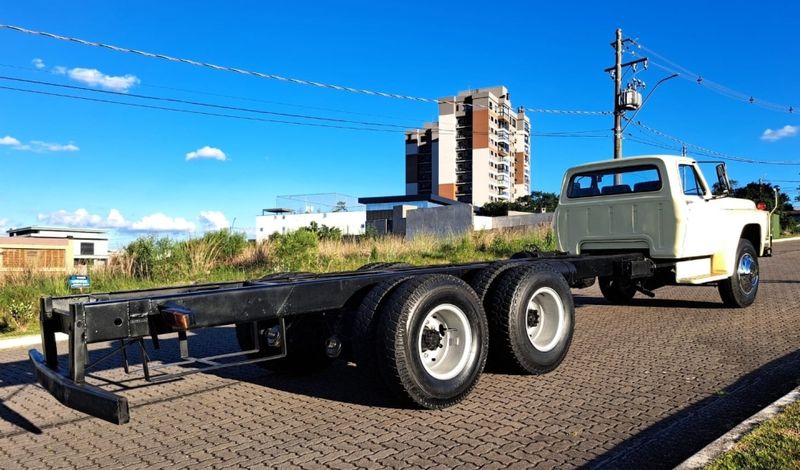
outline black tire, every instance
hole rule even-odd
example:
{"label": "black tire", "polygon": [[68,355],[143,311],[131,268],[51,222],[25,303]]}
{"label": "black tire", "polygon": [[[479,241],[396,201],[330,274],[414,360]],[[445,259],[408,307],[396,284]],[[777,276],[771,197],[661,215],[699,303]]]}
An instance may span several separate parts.
{"label": "black tire", "polygon": [[[402,400],[430,409],[444,408],[462,401],[474,388],[484,367],[488,351],[489,332],[484,310],[474,291],[461,279],[448,275],[433,274],[414,277],[400,284],[387,298],[379,319],[378,366],[386,387]],[[438,363],[430,362],[435,354],[441,359]],[[438,346],[431,344],[431,336],[434,343],[438,341]],[[425,326],[434,323],[434,328]]]}
{"label": "black tire", "polygon": [[[516,267],[504,273],[497,283],[497,288],[492,290],[486,304],[492,307],[487,312],[491,335],[490,360],[493,365],[513,373],[543,374],[553,370],[563,361],[570,347],[574,330],[574,304],[569,286],[562,275],[545,266],[530,265]],[[537,302],[538,309],[528,309],[531,301]],[[556,325],[552,330],[549,325]]]}
{"label": "black tire", "polygon": [[375,262],[366,264],[358,268],[357,271],[369,271],[390,270],[400,268],[404,268],[411,267],[411,265],[407,263],[399,262]]}
{"label": "black tire", "polygon": [[611,277],[599,277],[598,279],[601,292],[605,299],[612,304],[619,305],[628,305],[636,294],[637,290],[635,286],[630,280]]}
{"label": "black tire", "polygon": [[410,278],[409,276],[400,276],[400,277],[388,279],[375,285],[364,298],[355,313],[351,331],[351,340],[354,359],[360,372],[370,379],[378,377],[376,357],[377,352],[376,341],[379,315],[381,307],[391,291],[400,284]]}
{"label": "black tire", "polygon": [[718,288],[721,299],[726,306],[736,308],[743,308],[752,304],[755,300],[760,282],[758,259],[757,253],[751,242],[745,239],[740,239],[737,250],[736,261],[733,276],[718,283]]}
{"label": "black tire", "polygon": [[[330,365],[332,359],[328,357],[325,351],[325,341],[328,336],[327,327],[322,317],[318,315],[301,316],[286,321],[286,337],[282,339],[287,342],[287,356],[283,358],[256,363],[259,367],[278,372],[301,375],[319,371]],[[235,324],[238,344],[243,351],[254,349],[254,336],[253,329],[257,325],[253,322]],[[278,320],[258,322],[259,340],[261,349],[259,353],[249,354],[250,358],[259,358],[275,355],[281,353],[281,348],[268,347],[261,332],[277,324]]]}
{"label": "black tire", "polygon": [[469,284],[477,294],[482,304],[488,314],[488,307],[485,302],[489,292],[493,287],[496,280],[507,270],[520,265],[520,262],[495,262],[474,274],[468,281]]}

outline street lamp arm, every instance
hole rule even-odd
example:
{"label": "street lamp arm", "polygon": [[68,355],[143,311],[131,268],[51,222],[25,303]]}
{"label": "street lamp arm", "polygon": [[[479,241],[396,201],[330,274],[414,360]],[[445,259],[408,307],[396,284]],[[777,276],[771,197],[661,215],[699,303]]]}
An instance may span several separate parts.
{"label": "street lamp arm", "polygon": [[635,118],[651,97],[656,90],[662,83],[671,79],[680,76],[676,73],[660,80],[656,84],[650,91],[644,99],[641,106],[636,111],[627,121],[621,132],[624,133],[625,130]]}

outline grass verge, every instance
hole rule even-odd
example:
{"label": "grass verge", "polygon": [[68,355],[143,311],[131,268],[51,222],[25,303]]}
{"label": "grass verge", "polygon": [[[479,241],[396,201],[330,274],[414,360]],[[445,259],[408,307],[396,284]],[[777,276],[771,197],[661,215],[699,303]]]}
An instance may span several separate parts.
{"label": "grass verge", "polygon": [[[178,241],[167,238],[139,238],[111,259],[108,265],[90,270],[92,286],[83,293],[131,290],[155,287],[219,282],[258,278],[270,273],[291,271],[322,272],[350,271],[371,262],[401,262],[420,265],[486,261],[507,257],[519,251],[535,248],[545,251],[555,250],[555,240],[550,227],[530,227],[523,229],[476,232],[461,236],[441,237],[420,237],[410,240],[392,236],[351,239],[334,236],[321,229],[302,229],[286,235],[277,235],[258,244],[247,242],[241,235],[223,231],[207,233],[200,238]],[[40,296],[62,296],[74,293],[67,288],[65,274],[47,274],[27,269],[0,277],[0,338],[38,333],[38,300]]]}
{"label": "grass verge", "polygon": [[755,430],[746,436],[730,450],[708,466],[707,470],[728,470],[739,469],[766,470],[781,469],[800,470],[800,401],[787,406],[782,413],[758,426]]}

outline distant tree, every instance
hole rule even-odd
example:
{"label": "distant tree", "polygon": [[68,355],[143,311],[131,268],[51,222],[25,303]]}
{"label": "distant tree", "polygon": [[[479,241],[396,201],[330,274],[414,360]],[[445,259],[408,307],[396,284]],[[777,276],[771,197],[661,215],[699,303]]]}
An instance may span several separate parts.
{"label": "distant tree", "polygon": [[[723,194],[723,191],[721,186],[719,182],[714,182],[712,186],[712,194],[713,194],[718,196]],[[738,186],[738,181],[734,180],[729,180],[730,185],[732,190],[735,191],[736,187]]]}
{"label": "distant tree", "polygon": [[[772,184],[768,183],[750,182],[746,186],[734,189],[733,196],[739,198],[749,199],[757,203],[762,202],[766,204],[768,211],[771,211],[775,205],[775,198]],[[794,209],[790,202],[791,200],[787,193],[779,192],[778,207],[776,211],[780,218],[781,227],[785,229],[793,230],[796,224],[792,218],[786,212]]]}
{"label": "distant tree", "polygon": [[553,212],[557,206],[559,197],[556,193],[535,191],[530,195],[523,196],[512,202],[502,201],[495,201],[484,204],[478,211],[478,215],[491,216],[503,216],[508,215],[508,211],[529,212],[537,213],[542,211],[549,212]]}
{"label": "distant tree", "polygon": [[348,210],[347,205],[345,201],[338,201],[335,206],[335,207],[332,212],[345,212]]}
{"label": "distant tree", "polygon": [[498,216],[504,216],[508,214],[509,207],[509,203],[506,201],[491,201],[493,202],[488,202],[478,209],[478,214],[484,216],[489,216],[493,217]]}
{"label": "distant tree", "polygon": [[520,198],[515,202],[520,203],[525,202],[532,212],[554,212],[558,204],[559,195],[551,192],[533,191],[531,195]]}

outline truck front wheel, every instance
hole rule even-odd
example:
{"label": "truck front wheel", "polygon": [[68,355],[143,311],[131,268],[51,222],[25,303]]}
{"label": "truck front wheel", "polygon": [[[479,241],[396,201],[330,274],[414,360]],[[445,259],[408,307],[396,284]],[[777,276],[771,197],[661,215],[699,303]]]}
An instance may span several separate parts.
{"label": "truck front wheel", "polygon": [[484,310],[475,292],[461,279],[448,275],[433,274],[417,276],[407,280],[394,289],[381,309],[378,332],[380,336],[377,346],[377,364],[386,385],[393,393],[405,401],[411,401],[424,408],[437,409],[453,405],[464,399],[474,388],[484,367],[488,350],[488,327]]}
{"label": "truck front wheel", "polygon": [[637,290],[634,284],[629,280],[612,277],[599,277],[599,286],[602,294],[607,301],[616,305],[628,305],[633,298]]}
{"label": "truck front wheel", "polygon": [[719,282],[718,289],[723,302],[727,307],[742,308],[751,305],[755,300],[759,285],[759,269],[757,253],[751,242],[745,239],[741,239],[738,245],[735,269],[731,277]]}

